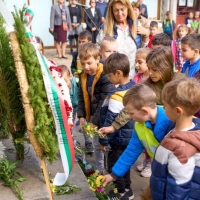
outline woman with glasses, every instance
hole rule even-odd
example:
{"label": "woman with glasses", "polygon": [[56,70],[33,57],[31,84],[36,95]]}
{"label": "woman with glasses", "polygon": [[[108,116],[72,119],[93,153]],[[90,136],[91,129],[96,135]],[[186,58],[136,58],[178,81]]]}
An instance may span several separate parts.
{"label": "woman with glasses", "polygon": [[96,7],[96,0],[90,0],[90,5],[91,7],[85,10],[85,22],[87,26],[86,30],[90,31],[92,35],[92,42],[95,43],[96,43],[96,38],[98,34],[101,23],[101,16],[102,18],[100,10],[97,8]]}

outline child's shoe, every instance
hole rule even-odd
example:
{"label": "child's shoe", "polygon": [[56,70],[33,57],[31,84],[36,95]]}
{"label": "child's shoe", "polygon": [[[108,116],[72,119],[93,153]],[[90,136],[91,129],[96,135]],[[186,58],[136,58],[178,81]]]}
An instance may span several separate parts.
{"label": "child's shoe", "polygon": [[115,193],[111,192],[113,193],[109,193],[107,197],[108,200],[129,200],[129,197],[127,193],[126,193],[122,196],[121,197],[120,193]]}
{"label": "child's shoe", "polygon": [[141,164],[137,165],[137,170],[141,172],[143,171],[147,163],[146,157]]}
{"label": "child's shoe", "polygon": [[134,195],[132,189],[131,188],[127,191],[126,192],[127,196],[128,194],[129,200],[130,200],[134,199]]}
{"label": "child's shoe", "polygon": [[152,173],[151,168],[151,162],[148,162],[143,170],[142,169],[141,176],[142,176],[146,178],[149,178],[150,177]]}

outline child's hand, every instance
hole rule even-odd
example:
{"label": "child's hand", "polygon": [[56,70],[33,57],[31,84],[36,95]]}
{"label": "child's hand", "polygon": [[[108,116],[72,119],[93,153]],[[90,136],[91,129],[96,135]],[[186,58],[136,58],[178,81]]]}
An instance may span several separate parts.
{"label": "child's hand", "polygon": [[100,149],[105,152],[106,150],[106,146],[104,146],[100,144]]}
{"label": "child's hand", "polygon": [[113,126],[108,126],[110,127],[104,127],[99,129],[99,133],[103,134],[107,134],[112,133],[116,130],[115,129]]}
{"label": "child's hand", "polygon": [[82,130],[82,126],[85,121],[85,118],[81,117],[80,119],[79,117],[80,127]]}
{"label": "child's hand", "polygon": [[109,173],[107,176],[106,174],[102,180],[103,184],[103,188],[104,187],[109,183],[115,181],[115,180]]}

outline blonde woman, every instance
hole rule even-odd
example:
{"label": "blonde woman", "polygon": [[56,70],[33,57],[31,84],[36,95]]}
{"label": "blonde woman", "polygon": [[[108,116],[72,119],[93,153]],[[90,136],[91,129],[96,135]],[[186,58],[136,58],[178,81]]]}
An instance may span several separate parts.
{"label": "blonde woman", "polygon": [[54,39],[59,58],[67,58],[66,55],[66,49],[67,31],[71,32],[70,31],[72,30],[70,17],[69,10],[67,6],[65,6],[65,0],[58,0],[57,4],[55,4],[51,7],[50,22],[50,31],[53,32],[54,32]]}
{"label": "blonde woman", "polygon": [[136,30],[135,15],[134,15],[132,7],[129,0],[111,0],[108,7],[107,11],[106,20],[100,31],[100,32],[97,37],[97,43],[99,44],[103,38],[104,36],[108,35],[113,37],[117,40],[118,46],[118,52],[126,54],[128,56],[130,63],[130,71],[129,76],[132,80],[135,74],[135,61],[136,49],[137,49],[135,41],[136,34]]}

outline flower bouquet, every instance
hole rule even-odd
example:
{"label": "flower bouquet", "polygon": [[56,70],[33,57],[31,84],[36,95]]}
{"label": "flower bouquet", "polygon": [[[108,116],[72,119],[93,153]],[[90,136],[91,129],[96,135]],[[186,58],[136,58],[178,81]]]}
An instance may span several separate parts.
{"label": "flower bouquet", "polygon": [[98,199],[102,200],[106,200],[107,198],[106,189],[112,188],[110,189],[114,189],[113,188],[115,189],[113,191],[116,193],[118,193],[117,188],[114,188],[114,186],[113,184],[109,184],[105,187],[103,187],[102,179],[105,177],[103,175],[99,175],[99,173],[97,169],[94,174],[90,175],[87,180],[90,186],[89,188],[95,193]]}
{"label": "flower bouquet", "polygon": [[89,122],[85,122],[84,124],[83,122],[82,128],[89,137],[94,138],[95,136],[99,136],[101,138],[107,138],[107,136],[101,133],[100,134],[97,127],[93,127],[92,125],[93,124]]}

